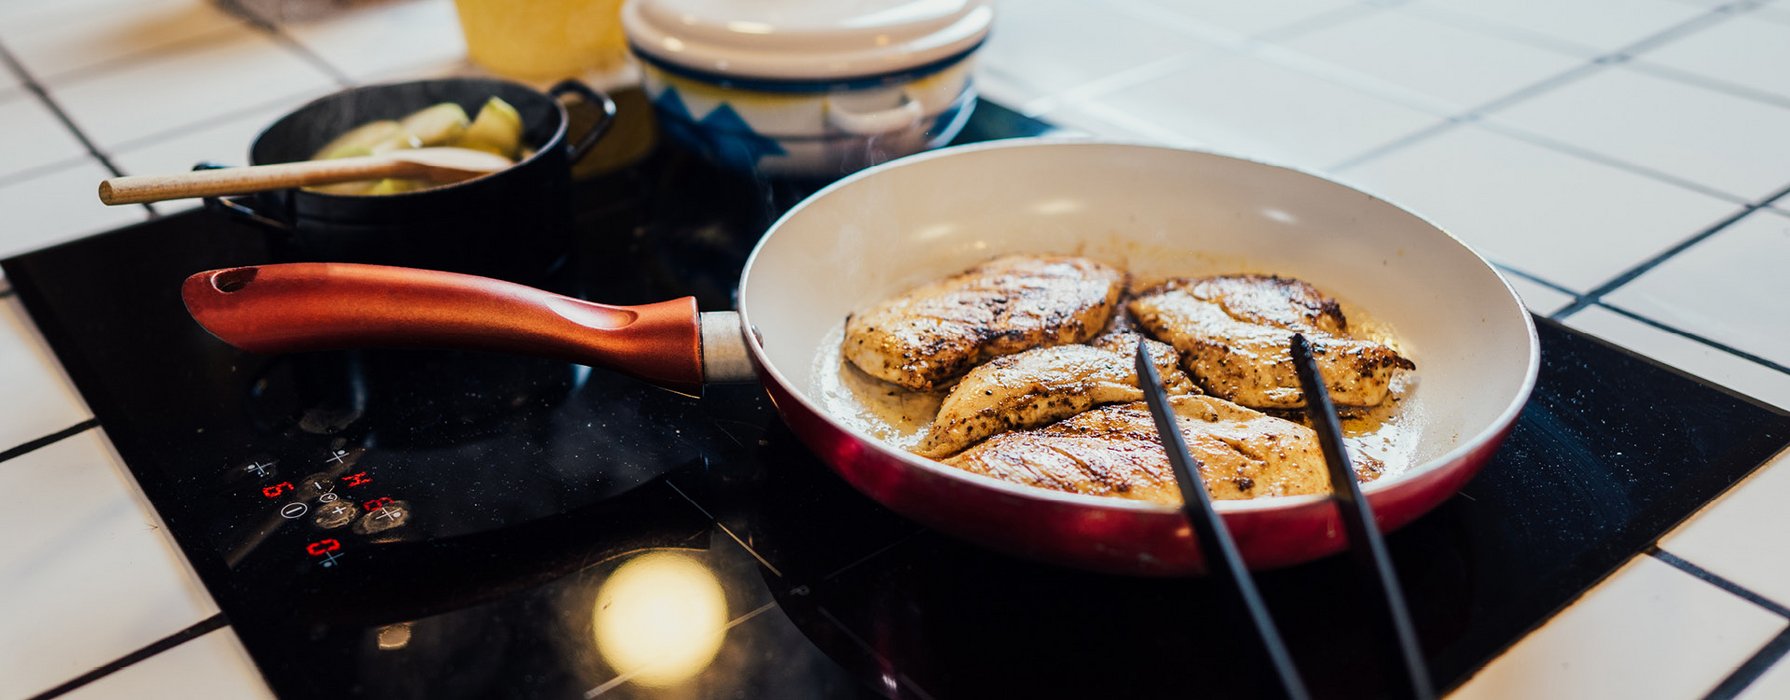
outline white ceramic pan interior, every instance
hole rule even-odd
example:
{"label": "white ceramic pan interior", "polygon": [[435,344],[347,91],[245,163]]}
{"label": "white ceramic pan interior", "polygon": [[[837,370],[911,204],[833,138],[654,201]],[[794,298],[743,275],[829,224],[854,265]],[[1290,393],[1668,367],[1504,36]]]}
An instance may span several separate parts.
{"label": "white ceramic pan interior", "polygon": [[[812,197],[777,223],[753,255],[740,291],[740,310],[761,344],[756,350],[772,372],[818,413],[814,359],[824,337],[852,312],[916,285],[1006,253],[1083,254],[1122,266],[1141,279],[1237,272],[1273,273],[1301,278],[1389,324],[1418,368],[1418,383],[1403,409],[1420,414],[1423,429],[1413,464],[1405,473],[1367,485],[1370,493],[1436,467],[1507,422],[1526,399],[1538,366],[1532,321],[1513,291],[1481,257],[1431,223],[1375,196],[1293,169],[1209,153],[1163,147],[1078,141],[1019,140],[957,148],[911,157],[856,174]],[[1220,509],[1267,507],[1305,496],[1219,502]],[[951,469],[882,445],[922,469]],[[1052,493],[1051,498],[1095,499]]]}

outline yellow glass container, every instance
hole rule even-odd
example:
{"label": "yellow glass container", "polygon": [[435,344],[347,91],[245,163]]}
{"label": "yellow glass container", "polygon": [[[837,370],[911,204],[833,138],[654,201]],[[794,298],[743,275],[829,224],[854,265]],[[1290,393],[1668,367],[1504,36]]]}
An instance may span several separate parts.
{"label": "yellow glass container", "polygon": [[527,81],[545,81],[581,75],[589,71],[604,71],[620,65],[627,56],[627,45],[619,17],[622,0],[455,0],[470,59],[492,73]]}

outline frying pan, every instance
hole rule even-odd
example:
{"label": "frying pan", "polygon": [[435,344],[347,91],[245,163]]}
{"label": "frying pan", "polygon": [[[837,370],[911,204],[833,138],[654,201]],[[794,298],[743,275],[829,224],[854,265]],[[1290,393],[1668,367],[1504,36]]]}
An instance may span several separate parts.
{"label": "frying pan", "polygon": [[[849,426],[822,409],[817,380],[825,338],[853,310],[1004,253],[1084,254],[1125,267],[1137,280],[1242,271],[1278,273],[1303,278],[1390,327],[1418,368],[1416,386],[1400,408],[1422,429],[1410,468],[1364,486],[1383,529],[1400,528],[1452,495],[1478,471],[1513,424],[1535,381],[1540,359],[1534,328],[1516,294],[1480,256],[1436,226],[1379,198],[1297,170],[1212,153],[1164,147],[1078,141],[1015,140],[936,151],[862,171],[819,191],[776,222],[748,259],[740,284],[737,312],[698,312],[693,298],[629,307],[604,306],[496,280],[433,271],[330,263],[269,265],[198,273],[187,280],[182,291],[192,317],[220,339],[248,351],[273,352],[379,345],[446,346],[534,354],[620,370],[679,391],[696,392],[704,382],[760,380],[783,419],[838,475],[874,500],[925,525],[1013,554],[1092,570],[1141,575],[1182,575],[1203,572],[1202,560],[1179,510],[1158,504],[1045,490],[964,472],[902,451]],[[1218,502],[1246,562],[1257,569],[1284,566],[1333,553],[1346,545],[1335,508],[1321,495]]]}

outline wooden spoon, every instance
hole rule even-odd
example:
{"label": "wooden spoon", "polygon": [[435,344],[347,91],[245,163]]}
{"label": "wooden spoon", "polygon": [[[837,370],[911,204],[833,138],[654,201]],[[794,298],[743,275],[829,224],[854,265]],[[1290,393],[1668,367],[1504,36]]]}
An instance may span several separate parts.
{"label": "wooden spoon", "polygon": [[378,155],[195,171],[180,174],[128,176],[104,180],[99,186],[99,199],[107,205],[131,204],[186,198],[244,194],[269,190],[388,178],[419,179],[441,184],[461,181],[507,168],[514,164],[507,157],[476,150],[449,146],[394,151]]}

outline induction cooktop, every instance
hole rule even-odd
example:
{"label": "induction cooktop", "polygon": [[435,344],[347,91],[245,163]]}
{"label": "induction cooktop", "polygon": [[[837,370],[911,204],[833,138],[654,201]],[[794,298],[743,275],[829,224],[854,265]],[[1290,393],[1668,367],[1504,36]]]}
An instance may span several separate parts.
{"label": "induction cooktop", "polygon": [[[856,494],[796,442],[755,386],[714,386],[696,400],[613,374],[558,362],[466,352],[388,350],[252,356],[222,345],[188,319],[176,290],[196,270],[273,261],[283,254],[264,231],[195,210],[3,261],[20,297],[271,687],[287,697],[898,697],[1260,695],[1274,686],[1251,661],[1250,637],[1221,612],[1226,595],[1207,580],[1142,580],[1091,574],[1008,558],[921,528]],[[1534,397],[1495,460],[1458,497],[1388,538],[1437,685],[1455,686],[1504,648],[1790,441],[1790,416],[1542,319],[1538,321],[1544,363]],[[754,241],[777,215],[824,183],[755,180],[716,170],[670,144],[656,144],[645,159],[581,185],[576,243],[565,264],[534,283],[610,303],[642,303],[691,293],[705,311],[731,308],[734,281]],[[1311,688],[1322,697],[1376,697],[1384,689],[1348,562],[1335,558],[1258,575],[1264,593]],[[985,102],[959,141],[1038,135],[1049,126]]]}

